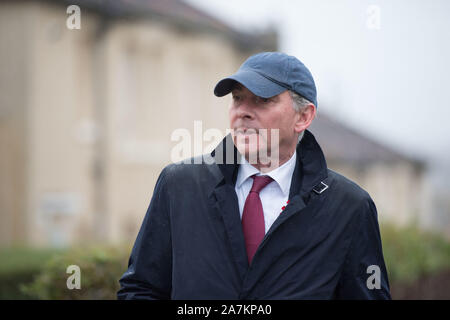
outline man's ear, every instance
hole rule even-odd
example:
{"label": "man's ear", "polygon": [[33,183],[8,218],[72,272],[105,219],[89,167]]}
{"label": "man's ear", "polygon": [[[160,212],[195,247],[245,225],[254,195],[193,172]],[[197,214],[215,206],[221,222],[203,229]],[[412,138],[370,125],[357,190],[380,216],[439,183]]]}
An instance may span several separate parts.
{"label": "man's ear", "polygon": [[294,127],[295,132],[299,133],[303,131],[309,127],[316,114],[316,107],[311,103],[306,106],[306,107],[302,108],[302,112],[298,112],[298,114],[297,120]]}

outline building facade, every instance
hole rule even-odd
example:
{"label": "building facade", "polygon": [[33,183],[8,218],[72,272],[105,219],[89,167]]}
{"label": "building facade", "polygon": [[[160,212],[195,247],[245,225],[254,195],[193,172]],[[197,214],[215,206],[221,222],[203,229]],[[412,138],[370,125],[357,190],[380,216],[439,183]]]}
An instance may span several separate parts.
{"label": "building facade", "polygon": [[[18,244],[42,246],[64,246],[85,241],[116,243],[134,238],[147,208],[157,176],[163,167],[171,161],[171,150],[176,143],[171,134],[178,128],[193,129],[194,121],[201,120],[203,129],[218,128],[224,132],[227,125],[227,99],[217,99],[212,93],[216,80],[236,70],[248,55],[263,50],[276,50],[276,36],[270,33],[252,36],[235,31],[218,21],[179,1],[4,1],[0,2],[0,31],[2,42],[0,53],[1,84],[0,105],[0,213],[0,242],[3,247]],[[66,23],[69,16],[65,10],[71,4],[78,4],[81,10],[81,29],[68,29]]]}

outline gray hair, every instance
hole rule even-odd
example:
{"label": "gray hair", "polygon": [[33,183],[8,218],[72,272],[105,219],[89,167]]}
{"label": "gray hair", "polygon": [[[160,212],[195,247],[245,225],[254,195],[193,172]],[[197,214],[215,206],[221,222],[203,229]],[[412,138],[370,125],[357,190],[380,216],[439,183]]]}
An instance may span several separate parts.
{"label": "gray hair", "polygon": [[[303,112],[309,104],[313,104],[310,101],[296,93],[290,90],[289,89],[289,93],[293,101],[293,107],[296,112]],[[304,135],[304,131],[303,131],[299,134],[298,141],[299,143],[302,139]]]}
{"label": "gray hair", "polygon": [[293,107],[296,112],[301,112],[305,109],[308,104],[312,104],[313,103],[296,93],[290,90],[289,89],[289,93],[293,101]]}

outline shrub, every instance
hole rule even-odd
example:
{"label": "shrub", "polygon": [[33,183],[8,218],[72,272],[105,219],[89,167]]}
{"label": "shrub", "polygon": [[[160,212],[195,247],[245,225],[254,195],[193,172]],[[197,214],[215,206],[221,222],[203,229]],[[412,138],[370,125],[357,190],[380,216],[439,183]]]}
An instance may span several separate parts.
{"label": "shrub", "polygon": [[0,250],[0,299],[26,299],[30,297],[26,295],[20,290],[21,285],[32,282],[35,276],[42,270],[42,266],[53,256],[59,252],[58,250],[50,249],[37,249],[21,247],[14,247]]}
{"label": "shrub", "polygon": [[444,270],[450,269],[450,244],[443,236],[429,232],[421,231],[418,227],[413,225],[401,228],[393,225],[383,224],[380,227],[383,246],[383,251],[390,282],[397,283],[411,283],[422,277]]}
{"label": "shrub", "polygon": [[[86,248],[77,248],[71,249],[64,253],[54,256],[43,268],[39,274],[32,283],[22,286],[22,292],[32,298],[39,299],[56,299],[60,300],[73,299],[116,299],[116,293],[119,288],[118,280],[126,270],[130,248],[120,247],[90,247]],[[75,265],[79,266],[81,275],[81,288],[69,290],[67,286],[67,280],[72,274],[66,273],[67,267],[71,265]]]}

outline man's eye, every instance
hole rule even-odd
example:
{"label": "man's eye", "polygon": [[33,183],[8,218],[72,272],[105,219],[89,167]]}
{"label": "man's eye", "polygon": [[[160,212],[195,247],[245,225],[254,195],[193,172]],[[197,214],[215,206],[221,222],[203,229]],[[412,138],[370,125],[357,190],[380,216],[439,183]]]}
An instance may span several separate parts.
{"label": "man's eye", "polygon": [[260,101],[263,103],[268,103],[270,100],[270,98],[260,98]]}

